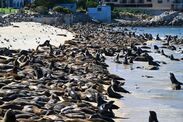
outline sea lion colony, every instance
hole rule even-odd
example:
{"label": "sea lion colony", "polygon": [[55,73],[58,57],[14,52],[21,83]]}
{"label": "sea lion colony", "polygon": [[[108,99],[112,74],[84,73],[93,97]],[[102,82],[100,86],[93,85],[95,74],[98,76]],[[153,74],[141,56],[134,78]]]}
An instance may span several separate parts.
{"label": "sea lion colony", "polygon": [[[119,60],[121,57],[125,59],[123,63],[126,65],[133,62],[133,60],[140,61],[146,61],[153,66],[149,70],[157,70],[159,66],[159,62],[155,62],[151,56],[149,55],[147,50],[142,50],[148,47],[143,43],[153,37],[147,34],[138,36],[134,33],[122,32],[113,32],[110,27],[108,27],[101,25],[92,24],[80,25],[79,24],[72,27],[63,27],[75,33],[75,39],[66,41],[65,44],[58,47],[53,46],[49,40],[46,40],[45,43],[39,45],[36,50],[12,50],[5,48],[0,48],[0,81],[0,97],[1,95],[0,104],[0,113],[1,119],[5,122],[13,121],[26,122],[43,121],[47,120],[52,121],[102,121],[113,122],[115,117],[116,117],[112,109],[119,109],[120,106],[115,105],[114,101],[107,100],[107,96],[112,98],[119,99],[123,97],[121,93],[131,93],[122,87],[126,80],[113,74],[110,74],[107,69],[108,66],[105,62],[105,56],[114,56],[120,52],[124,53],[116,56],[115,63],[121,63]],[[108,89],[104,89],[104,85],[108,85]],[[141,47],[137,47],[140,43]],[[13,118],[10,120],[6,118]]]}

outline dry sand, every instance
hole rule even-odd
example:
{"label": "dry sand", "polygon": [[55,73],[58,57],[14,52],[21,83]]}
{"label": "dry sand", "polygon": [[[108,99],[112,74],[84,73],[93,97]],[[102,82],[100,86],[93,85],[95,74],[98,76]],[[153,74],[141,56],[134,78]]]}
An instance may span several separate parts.
{"label": "dry sand", "polygon": [[[0,47],[8,47],[11,49],[34,49],[39,45],[37,44],[41,44],[46,40],[50,40],[50,43],[53,45],[58,46],[61,44],[65,44],[63,43],[67,40],[73,39],[74,38],[74,34],[66,30],[57,28],[52,26],[40,24],[41,23],[29,22],[22,22],[18,23],[11,23],[14,25],[5,27],[0,27]],[[64,34],[68,36],[64,37],[66,36],[60,36],[57,34]]]}

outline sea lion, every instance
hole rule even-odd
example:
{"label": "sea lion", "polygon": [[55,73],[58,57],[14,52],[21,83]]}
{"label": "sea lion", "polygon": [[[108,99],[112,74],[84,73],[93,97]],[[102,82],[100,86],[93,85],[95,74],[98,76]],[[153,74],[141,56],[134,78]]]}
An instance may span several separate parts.
{"label": "sea lion", "polygon": [[159,50],[159,47],[156,45],[154,45],[154,48],[155,50]]}
{"label": "sea lion", "polygon": [[36,53],[37,51],[38,53],[39,47],[49,47],[50,49],[49,55],[52,56],[53,56],[53,48],[51,44],[50,45],[50,40],[46,40],[43,44],[38,45],[36,49]]}
{"label": "sea lion", "polygon": [[34,70],[34,73],[36,77],[36,79],[39,79],[43,77],[44,75],[42,68],[36,65],[33,66]]}
{"label": "sea lion", "polygon": [[171,38],[170,34],[167,38],[167,43],[164,45],[170,45]]}
{"label": "sea lion", "polygon": [[168,58],[170,57],[164,53],[164,50],[162,50],[161,53],[162,55]]}
{"label": "sea lion", "polygon": [[172,45],[172,46],[167,47],[173,51],[176,50],[176,47]]}
{"label": "sea lion", "polygon": [[[101,106],[103,104],[108,102],[103,99],[101,94],[99,92],[97,95],[97,107]],[[117,105],[113,104],[111,108],[114,109],[119,109],[119,107]]]}
{"label": "sea lion", "polygon": [[158,63],[152,60],[148,60],[148,64],[151,65],[156,66],[160,66]]}
{"label": "sea lion", "polygon": [[99,112],[102,116],[106,116],[112,118],[116,117],[115,116],[114,112],[112,110],[112,106],[114,102],[115,101],[111,101],[106,103],[105,103],[100,106],[99,107]]}
{"label": "sea lion", "polygon": [[178,59],[174,58],[173,54],[170,55],[170,60],[177,61],[181,61]]}
{"label": "sea lion", "polygon": [[70,91],[69,89],[69,94],[73,100],[80,101],[81,101],[80,95],[73,89],[71,89]]}
{"label": "sea lion", "polygon": [[157,116],[155,111],[149,111],[150,115],[149,118],[149,122],[158,122]]}
{"label": "sea lion", "polygon": [[3,120],[3,122],[16,122],[16,120],[15,113],[10,109],[8,109],[5,114]]}
{"label": "sea lion", "polygon": [[86,49],[84,54],[86,58],[93,58],[92,53],[91,55],[88,49]]}
{"label": "sea lion", "polygon": [[123,98],[123,96],[114,91],[114,88],[113,90],[112,85],[110,85],[107,90],[107,93],[109,97],[119,99]]}
{"label": "sea lion", "polygon": [[120,82],[115,81],[117,80],[112,80],[111,82],[112,88],[115,90],[113,91],[125,93],[130,93],[130,92],[124,89],[119,83]]}
{"label": "sea lion", "polygon": [[118,53],[115,58],[114,61],[116,63],[121,64],[122,63],[119,59],[120,55],[119,57],[119,53]]}
{"label": "sea lion", "polygon": [[[101,119],[105,121],[106,122],[115,122],[113,119],[107,116],[102,116],[101,114],[97,113],[92,115],[91,115],[89,119],[91,120],[96,119]],[[96,122],[98,122],[97,120]]]}
{"label": "sea lion", "polygon": [[127,54],[124,59],[124,60],[123,64],[128,65],[129,64],[127,56]]}
{"label": "sea lion", "polygon": [[143,52],[141,48],[139,46],[137,49],[137,52],[136,52],[139,57],[142,53]]}
{"label": "sea lion", "polygon": [[133,62],[134,58],[132,56],[129,61],[129,63],[133,64]]}
{"label": "sea lion", "polygon": [[118,76],[114,74],[109,74],[108,77],[115,80],[125,80],[125,79]]}
{"label": "sea lion", "polygon": [[161,39],[159,36],[159,34],[156,35],[156,40],[160,41]]}
{"label": "sea lion", "polygon": [[183,83],[180,82],[176,79],[174,74],[172,73],[170,73],[170,79],[172,83],[172,84],[176,84],[176,88],[180,88],[180,85],[183,85]]}
{"label": "sea lion", "polygon": [[181,85],[179,84],[172,84],[172,89],[175,90],[180,90],[181,89]]}

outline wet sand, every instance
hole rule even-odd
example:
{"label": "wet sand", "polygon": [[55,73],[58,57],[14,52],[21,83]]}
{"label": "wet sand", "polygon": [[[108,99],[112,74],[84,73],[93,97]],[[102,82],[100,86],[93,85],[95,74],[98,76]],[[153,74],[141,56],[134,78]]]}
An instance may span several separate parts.
{"label": "wet sand", "polygon": [[[18,23],[11,23],[13,24],[12,26],[2,27],[0,29],[0,43],[1,47],[8,47],[12,49],[34,49],[39,45],[37,44],[41,44],[46,40],[50,40],[52,45],[59,46],[60,44],[64,44],[65,41],[73,39],[74,34],[64,29],[57,28],[52,26],[40,24],[41,23],[29,22],[20,22]],[[65,37],[66,36],[61,36],[63,35],[68,35]],[[59,34],[63,34],[60,36]]]}

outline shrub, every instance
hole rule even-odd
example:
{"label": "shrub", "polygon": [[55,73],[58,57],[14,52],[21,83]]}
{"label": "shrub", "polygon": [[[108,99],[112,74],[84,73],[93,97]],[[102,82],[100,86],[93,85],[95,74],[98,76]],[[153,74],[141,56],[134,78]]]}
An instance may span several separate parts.
{"label": "shrub", "polygon": [[55,6],[53,9],[54,12],[63,13],[68,14],[73,13],[67,8],[66,8],[59,6]]}
{"label": "shrub", "polygon": [[89,7],[97,7],[98,6],[98,2],[92,1],[93,0],[89,0],[86,2],[86,6]]}
{"label": "shrub", "polygon": [[35,11],[41,14],[48,14],[48,8],[44,6],[37,6],[35,9]]}

